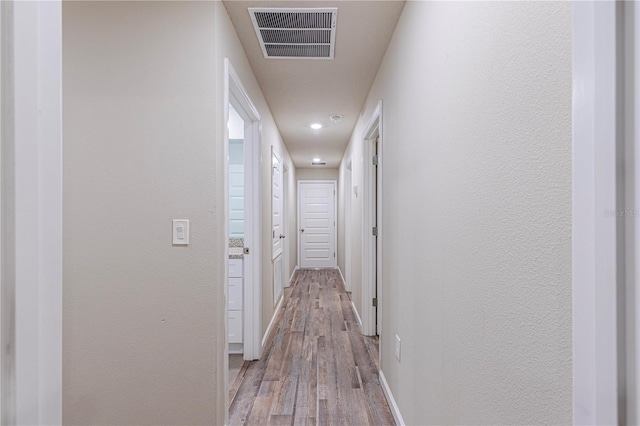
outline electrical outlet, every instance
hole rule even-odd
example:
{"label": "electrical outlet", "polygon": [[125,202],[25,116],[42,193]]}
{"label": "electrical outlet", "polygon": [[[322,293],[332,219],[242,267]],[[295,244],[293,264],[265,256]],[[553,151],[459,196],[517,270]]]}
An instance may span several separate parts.
{"label": "electrical outlet", "polygon": [[401,352],[401,340],[398,335],[396,335],[395,348],[395,356],[398,361],[399,362],[400,362]]}

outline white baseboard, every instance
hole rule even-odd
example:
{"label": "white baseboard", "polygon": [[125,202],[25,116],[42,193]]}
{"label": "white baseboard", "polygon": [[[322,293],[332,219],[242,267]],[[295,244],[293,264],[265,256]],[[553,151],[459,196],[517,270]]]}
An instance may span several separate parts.
{"label": "white baseboard", "polygon": [[292,281],[296,273],[299,269],[299,266],[296,266],[293,271],[288,282],[288,287],[291,286]]}
{"label": "white baseboard", "polygon": [[337,271],[338,269],[341,278],[343,282],[343,284],[345,288],[346,291],[346,288],[347,284],[343,274],[339,266],[337,266]]}
{"label": "white baseboard", "polygon": [[383,392],[386,398],[391,410],[393,416],[395,421],[398,426],[405,426],[405,423],[395,400],[387,382],[383,372],[379,369],[379,377]]}
{"label": "white baseboard", "polygon": [[351,304],[352,308],[352,309],[357,320],[362,331],[362,321],[355,305],[352,300]]}
{"label": "white baseboard", "polygon": [[265,333],[262,339],[261,346],[264,351],[265,344],[271,332],[277,318],[284,299],[284,294],[282,294],[277,304],[272,317]]}

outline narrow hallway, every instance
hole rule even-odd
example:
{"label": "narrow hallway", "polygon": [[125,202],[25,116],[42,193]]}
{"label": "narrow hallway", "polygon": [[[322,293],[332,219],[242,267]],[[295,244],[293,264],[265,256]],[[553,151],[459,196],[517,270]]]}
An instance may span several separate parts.
{"label": "narrow hallway", "polygon": [[394,421],[380,385],[377,371],[378,345],[376,340],[362,335],[340,276],[337,270],[301,270],[296,272],[292,286],[286,289],[284,302],[262,358],[258,361],[245,363],[230,391],[229,423],[233,425],[246,424],[304,424],[393,425]]}

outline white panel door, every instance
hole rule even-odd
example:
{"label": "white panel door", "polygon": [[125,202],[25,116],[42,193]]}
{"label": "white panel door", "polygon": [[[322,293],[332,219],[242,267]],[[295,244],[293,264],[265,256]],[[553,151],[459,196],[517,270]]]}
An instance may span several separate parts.
{"label": "white panel door", "polygon": [[244,238],[244,233],[245,214],[244,209],[244,164],[229,164],[229,238]]}
{"label": "white panel door", "polygon": [[272,152],[272,235],[272,261],[282,254],[283,249],[283,245],[282,241],[284,237],[282,218],[283,208],[282,185],[283,187],[282,178],[282,161],[278,155]]}
{"label": "white panel door", "polygon": [[273,290],[274,298],[273,302],[275,306],[280,298],[283,288],[283,256],[279,256],[274,262],[273,269]]}
{"label": "white panel door", "polygon": [[300,267],[305,268],[332,268],[336,266],[335,242],[335,182],[320,181],[316,182],[312,181],[305,182],[301,181],[299,185],[300,255]]}

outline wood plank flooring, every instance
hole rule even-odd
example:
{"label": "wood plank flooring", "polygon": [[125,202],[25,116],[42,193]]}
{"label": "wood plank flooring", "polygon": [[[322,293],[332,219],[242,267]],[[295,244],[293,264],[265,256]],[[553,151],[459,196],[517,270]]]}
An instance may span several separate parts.
{"label": "wood plank flooring", "polygon": [[246,364],[229,409],[229,425],[395,425],[379,382],[377,362],[377,339],[363,336],[352,310],[350,301],[338,272],[334,270],[301,270],[296,273],[292,286],[285,290],[285,298],[275,327],[270,336],[261,360]]}

